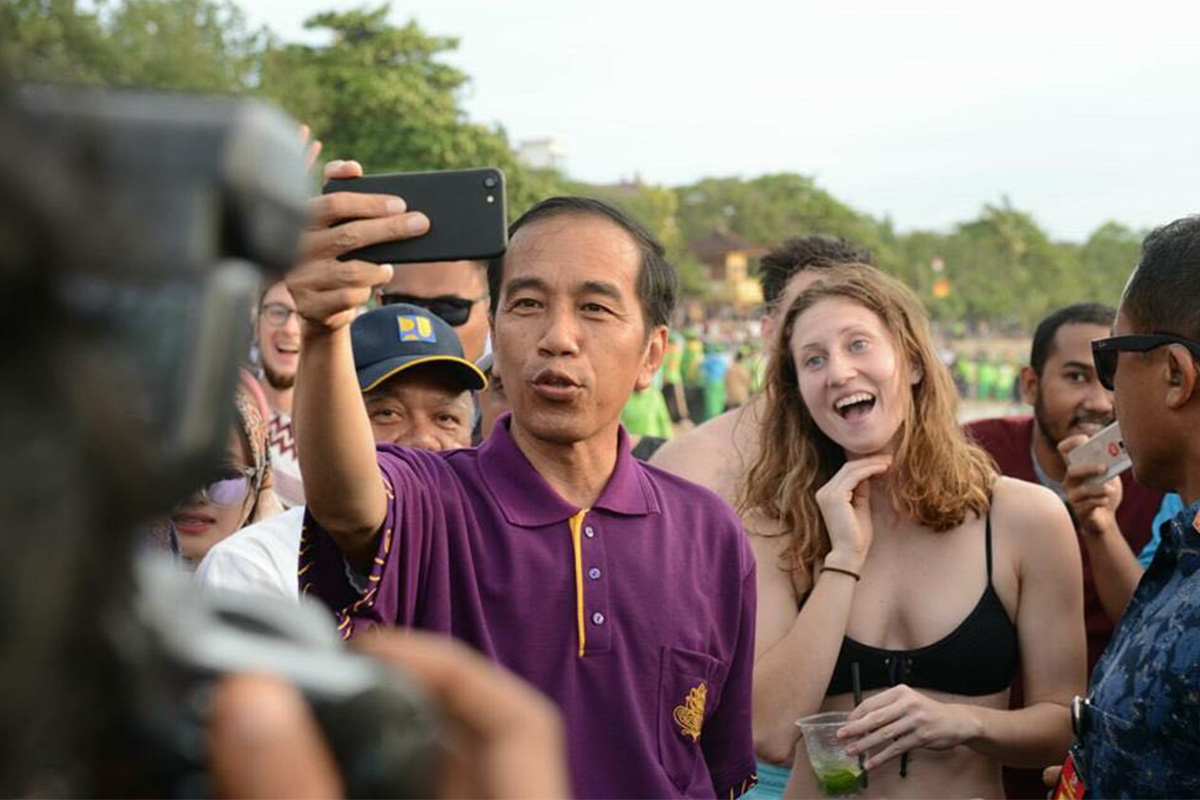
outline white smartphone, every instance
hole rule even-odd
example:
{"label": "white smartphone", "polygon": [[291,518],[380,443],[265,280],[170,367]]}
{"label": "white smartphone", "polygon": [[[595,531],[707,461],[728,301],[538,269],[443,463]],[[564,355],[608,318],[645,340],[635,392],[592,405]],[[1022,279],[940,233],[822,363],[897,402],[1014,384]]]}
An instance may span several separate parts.
{"label": "white smartphone", "polygon": [[1108,468],[1104,474],[1088,480],[1087,483],[1103,483],[1120,474],[1131,467],[1131,461],[1122,438],[1118,422],[1114,422],[1090,438],[1084,443],[1066,455],[1070,464],[1103,465]]}

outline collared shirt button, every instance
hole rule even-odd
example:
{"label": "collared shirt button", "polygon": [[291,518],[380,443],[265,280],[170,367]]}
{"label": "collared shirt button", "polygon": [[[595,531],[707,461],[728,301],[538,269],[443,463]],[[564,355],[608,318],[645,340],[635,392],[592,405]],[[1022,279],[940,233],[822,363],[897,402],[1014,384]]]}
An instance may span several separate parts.
{"label": "collared shirt button", "polygon": [[595,534],[595,529],[591,526],[587,526],[584,530],[585,536],[588,538],[594,538]]}
{"label": "collared shirt button", "polygon": [[601,625],[605,623],[605,618],[602,613],[597,611],[592,615],[592,619],[593,623],[597,625]]}
{"label": "collared shirt button", "polygon": [[597,567],[591,567],[588,572],[589,579],[596,580],[601,577],[601,570]]}

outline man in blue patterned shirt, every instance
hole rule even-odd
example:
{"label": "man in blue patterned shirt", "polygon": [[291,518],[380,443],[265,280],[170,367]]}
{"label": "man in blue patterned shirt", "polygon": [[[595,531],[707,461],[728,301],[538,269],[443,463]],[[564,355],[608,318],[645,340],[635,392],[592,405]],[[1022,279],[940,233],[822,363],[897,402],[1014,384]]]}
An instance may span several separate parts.
{"label": "man in blue patterned shirt", "polygon": [[1125,288],[1113,336],[1092,342],[1099,380],[1114,391],[1114,402],[1136,479],[1145,485],[1180,493],[1186,506],[1164,531],[1159,553],[1140,583],[1093,675],[1088,700],[1079,708],[1077,738],[1073,753],[1089,797],[1200,797],[1200,579],[1194,575],[1200,567],[1200,217],[1188,217],[1155,230],[1144,240],[1141,260]]}

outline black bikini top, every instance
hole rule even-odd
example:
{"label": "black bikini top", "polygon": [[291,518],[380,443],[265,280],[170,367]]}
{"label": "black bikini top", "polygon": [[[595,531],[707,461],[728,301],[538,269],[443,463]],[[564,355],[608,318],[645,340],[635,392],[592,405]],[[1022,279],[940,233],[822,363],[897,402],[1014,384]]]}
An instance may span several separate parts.
{"label": "black bikini top", "polygon": [[992,581],[992,540],[990,513],[986,521],[986,552],[988,583],[980,600],[967,617],[950,633],[935,643],[913,650],[890,650],[869,646],[848,637],[844,638],[826,696],[853,692],[851,664],[858,661],[862,690],[867,691],[901,684],[965,696],[982,696],[999,692],[1009,687],[1018,669],[1019,654],[1016,628],[994,589]]}

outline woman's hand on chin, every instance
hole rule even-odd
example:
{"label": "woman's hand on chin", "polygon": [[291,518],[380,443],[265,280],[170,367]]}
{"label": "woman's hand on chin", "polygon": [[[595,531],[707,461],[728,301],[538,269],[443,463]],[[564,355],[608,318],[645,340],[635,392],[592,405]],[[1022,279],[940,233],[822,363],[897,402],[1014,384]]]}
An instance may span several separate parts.
{"label": "woman's hand on chin", "polygon": [[857,571],[861,570],[873,539],[870,509],[870,479],[887,471],[892,463],[891,455],[878,455],[847,461],[829,481],[817,491],[815,496],[830,536],[831,551],[825,560],[827,565]]}

